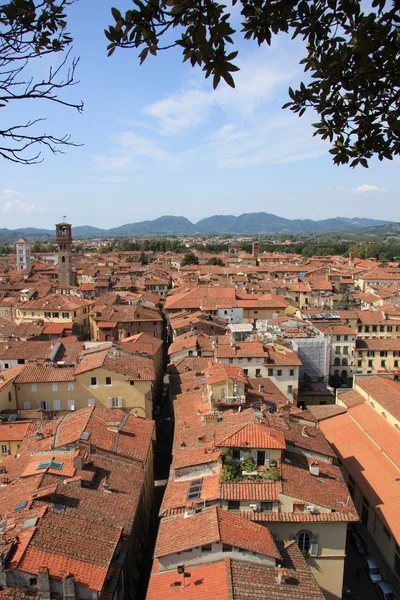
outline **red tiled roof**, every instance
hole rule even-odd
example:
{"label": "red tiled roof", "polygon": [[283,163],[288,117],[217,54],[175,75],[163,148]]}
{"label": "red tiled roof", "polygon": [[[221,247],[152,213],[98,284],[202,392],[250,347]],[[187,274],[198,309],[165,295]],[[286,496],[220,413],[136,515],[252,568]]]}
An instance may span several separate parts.
{"label": "red tiled roof", "polygon": [[249,523],[238,516],[217,507],[212,507],[188,518],[178,517],[164,518],[161,522],[154,554],[156,558],[183,551],[198,546],[208,545],[214,542],[221,542],[270,557],[278,560],[280,556],[270,533],[266,528],[254,524],[248,528]]}
{"label": "red tiled roof", "polygon": [[247,482],[241,482],[239,483],[223,483],[220,487],[220,496],[221,500],[257,501],[277,501],[282,490],[282,484],[279,482],[259,482],[255,483]]}
{"label": "red tiled roof", "polygon": [[230,436],[223,439],[219,438],[216,443],[221,447],[233,447],[237,448],[244,447],[270,449],[285,449],[286,447],[285,438],[282,432],[268,428],[264,425],[254,423],[250,423],[243,426]]}
{"label": "red tiled roof", "polygon": [[74,381],[75,377],[74,369],[70,368],[60,368],[34,364],[28,364],[23,367],[21,372],[16,379],[16,384],[34,383],[57,382],[63,382]]}

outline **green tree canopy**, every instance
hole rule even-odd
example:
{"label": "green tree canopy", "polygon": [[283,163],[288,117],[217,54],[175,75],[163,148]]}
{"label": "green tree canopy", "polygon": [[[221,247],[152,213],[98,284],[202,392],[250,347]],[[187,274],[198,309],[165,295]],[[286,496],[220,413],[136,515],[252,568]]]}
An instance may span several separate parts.
{"label": "green tree canopy", "polygon": [[208,265],[225,266],[225,264],[221,258],[215,257],[213,257],[209,259],[206,264]]}
{"label": "green tree canopy", "polygon": [[199,262],[198,257],[191,251],[187,251],[189,252],[186,252],[182,260],[181,265],[184,266],[191,265],[195,265],[199,264]]}
{"label": "green tree canopy", "polygon": [[[289,101],[283,106],[302,116],[309,107],[315,109],[319,116],[319,121],[313,125],[317,136],[332,143],[331,153],[335,164],[344,164],[368,166],[368,160],[375,154],[380,159],[390,159],[400,151],[400,20],[398,0],[373,0],[372,9],[365,12],[359,0],[233,0],[232,5],[239,4],[244,38],[258,43],[271,45],[274,35],[283,32],[303,39],[306,43],[305,55],[300,62],[309,76],[309,82],[300,84],[297,90],[289,89]],[[184,60],[201,67],[206,77],[213,76],[213,87],[217,87],[222,77],[231,87],[235,85],[232,74],[239,70],[233,62],[237,57],[232,19],[227,7],[216,0],[133,0],[133,7],[123,14],[116,8],[112,8],[114,23],[104,32],[109,41],[108,54],[112,54],[116,48],[142,48],[139,55],[141,64],[149,54],[156,55],[161,51],[176,46],[181,47]]]}

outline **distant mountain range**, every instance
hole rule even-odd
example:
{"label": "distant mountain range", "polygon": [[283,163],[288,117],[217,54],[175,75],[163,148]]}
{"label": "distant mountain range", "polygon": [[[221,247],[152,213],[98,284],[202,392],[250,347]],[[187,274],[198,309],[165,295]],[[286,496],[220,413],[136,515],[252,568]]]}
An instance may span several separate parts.
{"label": "distant mountain range", "polygon": [[[223,234],[246,235],[282,233],[307,233],[314,234],[326,232],[349,231],[356,229],[364,229],[370,227],[391,226],[393,222],[364,218],[347,218],[339,217],[322,220],[300,219],[291,220],[267,213],[262,212],[258,213],[246,213],[239,216],[227,215],[218,215],[209,217],[193,223],[184,217],[170,216],[163,216],[154,220],[128,224],[109,229],[102,229],[90,226],[79,226],[73,227],[73,238],[93,238],[181,234],[185,235],[206,234]],[[29,227],[16,230],[0,229],[0,239],[4,241],[15,241],[22,236],[29,238],[51,238],[55,236],[55,230],[37,229]]]}

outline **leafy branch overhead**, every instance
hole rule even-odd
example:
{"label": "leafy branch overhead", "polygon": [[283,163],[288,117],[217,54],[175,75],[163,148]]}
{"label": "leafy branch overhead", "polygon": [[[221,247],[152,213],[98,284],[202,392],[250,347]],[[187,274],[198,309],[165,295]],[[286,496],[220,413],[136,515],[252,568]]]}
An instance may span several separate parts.
{"label": "leafy branch overhead", "polygon": [[[75,75],[78,59],[71,59],[70,50],[72,39],[67,30],[65,9],[73,0],[11,0],[0,5],[0,110],[24,100],[47,100],[57,104],[74,108],[81,112],[83,108],[82,102],[75,104],[60,97],[60,92],[76,84]],[[4,115],[2,110],[3,124],[0,130],[0,157],[22,164],[33,164],[42,161],[40,148],[47,148],[54,153],[59,153],[64,146],[75,145],[68,134],[60,137],[45,133],[37,133],[37,128],[42,126],[43,119],[36,119],[17,124],[4,125]],[[59,53],[61,58],[57,67],[49,69],[44,78],[33,77],[29,66],[32,61],[46,55]]]}
{"label": "leafy branch overhead", "polygon": [[[309,107],[319,115],[314,134],[331,143],[331,152],[335,165],[343,164],[368,166],[368,159],[375,155],[380,159],[391,159],[400,152],[400,1],[373,0],[371,13],[364,13],[359,0],[233,0],[232,4],[241,3],[243,37],[258,44],[271,44],[273,36],[281,32],[290,34],[292,38],[300,37],[306,44],[304,58],[300,61],[308,75],[309,83],[302,83],[297,91],[289,88],[289,101],[283,106],[302,116]],[[150,54],[156,56],[159,51],[178,46],[182,48],[183,60],[203,68],[206,77],[213,76],[213,88],[217,87],[222,77],[229,86],[235,86],[233,75],[238,69],[234,62],[238,55],[233,37],[235,32],[230,23],[231,17],[226,7],[213,0],[133,0],[133,8],[123,14],[116,8],[111,9],[114,22],[104,33],[109,41],[108,54],[112,54],[116,48],[140,48],[140,63]]]}

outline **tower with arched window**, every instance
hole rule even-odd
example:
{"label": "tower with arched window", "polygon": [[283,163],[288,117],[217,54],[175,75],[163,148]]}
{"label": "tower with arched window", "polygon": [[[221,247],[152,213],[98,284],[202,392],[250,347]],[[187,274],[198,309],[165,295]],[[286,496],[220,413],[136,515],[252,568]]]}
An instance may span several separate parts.
{"label": "tower with arched window", "polygon": [[59,283],[61,287],[74,285],[74,278],[72,270],[72,225],[64,222],[56,224],[56,238],[58,259]]}

